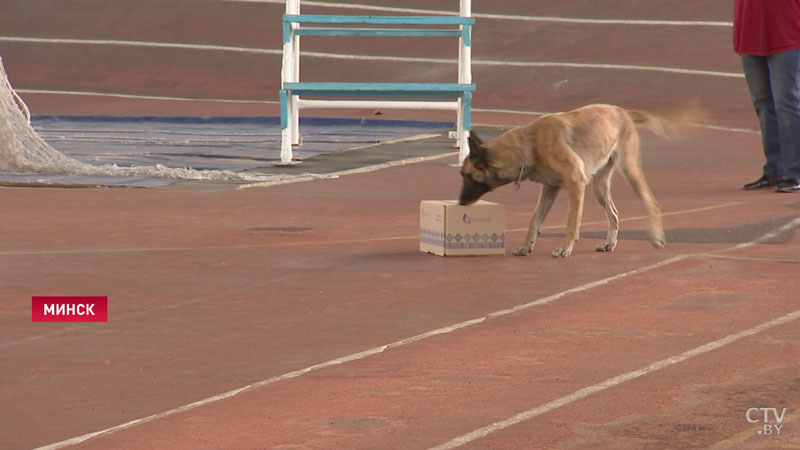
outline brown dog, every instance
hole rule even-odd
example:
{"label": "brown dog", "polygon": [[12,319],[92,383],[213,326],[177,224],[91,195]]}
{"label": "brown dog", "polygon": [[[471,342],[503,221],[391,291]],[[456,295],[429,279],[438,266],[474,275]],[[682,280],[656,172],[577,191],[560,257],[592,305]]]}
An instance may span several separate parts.
{"label": "brown dog", "polygon": [[461,171],[463,182],[459,204],[466,205],[474,203],[484,194],[500,186],[526,178],[543,184],[538,203],[532,217],[525,243],[512,253],[522,257],[531,251],[543,221],[560,189],[564,188],[570,196],[566,235],[561,246],[553,251],[553,257],[565,257],[570,255],[578,238],[582,214],[585,186],[591,182],[595,197],[605,209],[609,223],[606,241],[595,248],[599,251],[610,252],[616,247],[618,232],[618,213],[610,194],[610,183],[614,167],[619,166],[623,175],[643,202],[649,216],[651,244],[658,249],[666,245],[659,206],[648,186],[640,165],[640,140],[635,124],[644,124],[663,137],[676,123],[666,118],[638,111],[628,111],[613,105],[590,105],[569,112],[542,116],[527,126],[512,129],[485,144],[476,137],[469,138],[470,156],[464,161]]}

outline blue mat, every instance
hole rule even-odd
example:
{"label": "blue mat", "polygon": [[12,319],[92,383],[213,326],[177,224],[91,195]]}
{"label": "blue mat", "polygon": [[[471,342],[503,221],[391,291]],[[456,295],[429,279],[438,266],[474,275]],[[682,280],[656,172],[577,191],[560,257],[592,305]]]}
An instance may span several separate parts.
{"label": "blue mat", "polygon": [[[39,135],[58,151],[76,160],[93,165],[144,166],[165,166],[171,168],[237,172],[267,166],[279,161],[281,131],[279,118],[253,118],[137,117],[34,116],[31,123]],[[304,145],[295,148],[295,159],[308,159],[318,155],[452,128],[453,123],[409,121],[302,118],[299,125]],[[29,183],[154,186],[178,181],[156,177],[72,176],[68,174],[0,174],[0,181]]]}

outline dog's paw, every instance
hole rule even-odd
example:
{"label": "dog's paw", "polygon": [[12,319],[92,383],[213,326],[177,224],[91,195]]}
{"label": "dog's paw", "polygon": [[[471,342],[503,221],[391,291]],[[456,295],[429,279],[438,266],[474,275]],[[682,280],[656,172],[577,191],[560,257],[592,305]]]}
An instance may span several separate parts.
{"label": "dog's paw", "polygon": [[613,243],[605,242],[604,243],[598,244],[596,247],[596,251],[601,252],[609,252],[613,251],[617,243]]}
{"label": "dog's paw", "polygon": [[664,248],[666,244],[666,238],[665,234],[662,229],[657,229],[650,232],[650,241],[653,246],[658,249]]}
{"label": "dog's paw", "polygon": [[566,257],[571,255],[571,249],[558,248],[553,251],[552,256],[556,258],[562,257]]}
{"label": "dog's paw", "polygon": [[525,246],[522,246],[512,252],[513,256],[527,256],[530,252],[530,248]]}

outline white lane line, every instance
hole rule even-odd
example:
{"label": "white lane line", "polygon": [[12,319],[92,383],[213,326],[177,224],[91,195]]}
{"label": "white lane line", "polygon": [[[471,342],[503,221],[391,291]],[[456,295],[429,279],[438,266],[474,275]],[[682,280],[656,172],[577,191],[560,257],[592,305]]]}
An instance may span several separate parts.
{"label": "white lane line", "polygon": [[[357,238],[336,240],[284,242],[276,243],[222,245],[200,246],[168,247],[127,247],[88,249],[84,248],[55,250],[18,250],[0,251],[0,257],[17,256],[60,255],[68,254],[75,255],[120,253],[216,251],[233,251],[237,250],[280,247],[312,247],[322,245],[342,245],[358,243],[406,240],[418,239],[419,235],[401,235],[367,238]],[[710,206],[662,213],[662,216],[680,215],[711,210],[739,205],[741,202],[730,202]],[[453,152],[424,158],[429,160],[451,156],[455,156],[458,152]],[[298,176],[299,181],[324,178],[324,175],[311,175],[307,177]],[[646,219],[646,216],[620,218],[623,222]],[[564,228],[564,224],[544,226],[543,230],[559,229]],[[412,158],[408,160],[396,161],[394,165],[411,164],[416,158]],[[596,222],[585,222],[586,226],[606,224],[605,220]],[[507,230],[511,232],[527,231],[527,227]],[[710,256],[710,253],[700,253],[692,256]],[[350,171],[343,171],[334,174],[341,175]],[[0,348],[6,345],[6,342],[0,342]],[[294,182],[290,178],[289,183]],[[363,169],[352,169],[358,171]],[[732,249],[728,248],[723,251]]]}
{"label": "white lane line", "polygon": [[207,50],[259,54],[278,55],[282,55],[282,50],[216,45],[143,41],[115,40],[83,39],[57,38],[41,38],[9,36],[0,36],[0,41],[29,43],[50,44],[93,45],[162,48],[192,50]]}
{"label": "white lane line", "polygon": [[729,132],[741,133],[754,134],[759,134],[762,132],[758,129],[735,127],[728,127],[716,125],[706,124],[689,124],[692,126],[722,131]]}
{"label": "white lane line", "polygon": [[127,422],[113,427],[37,448],[33,450],[53,450],[76,445],[98,436],[109,434],[152,421],[163,418],[233,397],[243,392],[278,382],[298,377],[314,371],[362,359],[382,352],[388,349],[405,345],[433,336],[444,334],[482,322],[486,318],[480,318],[431,331],[417,336],[328,361],[323,363],[271,378],[239,388],[170,410]]}
{"label": "white lane line", "polygon": [[625,373],[579,390],[553,401],[528,410],[506,419],[476,430],[458,437],[444,444],[432,448],[431,450],[447,450],[457,448],[501,430],[531,419],[594,394],[687,360],[721,348],[769,329],[800,318],[800,310],[795,311],[743,331],[738,332],[672,357],[658,361],[640,369]]}
{"label": "white lane line", "polygon": [[645,71],[675,74],[709,76],[728,78],[744,78],[743,73],[679,68],[656,66],[619,64],[593,63],[551,62],[544,61],[540,62],[485,60],[475,60],[472,65],[480,66],[523,67],[568,68],[588,69]]}
{"label": "white lane line", "polygon": [[[34,450],[52,450],[75,445],[98,436],[110,434],[145,423],[173,415],[233,397],[243,392],[272,384],[276,382],[291,379],[321,369],[359,360],[383,352],[388,349],[397,348],[432,337],[446,334],[482,323],[491,319],[508,315],[533,307],[549,303],[567,295],[581,292],[605,285],[616,280],[657,269],[693,257],[704,255],[701,253],[689,253],[675,256],[658,262],[569,289],[534,301],[488,314],[484,316],[461,322],[357,353],[338,358],[289,373],[273,377],[192,403],[115,426],[41,447]],[[800,215],[795,220],[752,241],[752,245],[765,241],[777,234],[800,224]],[[744,248],[740,245],[722,249],[716,253]],[[681,355],[685,355],[716,343],[711,343]],[[800,316],[800,310],[792,314]],[[628,374],[610,379],[615,380]],[[724,342],[728,337],[716,342]],[[760,327],[768,328],[763,323]]]}
{"label": "white lane line", "polygon": [[710,258],[719,259],[733,260],[737,261],[760,262],[774,263],[785,264],[800,264],[800,259],[794,258],[785,258],[763,257],[734,256],[729,255],[725,255],[713,254],[710,253],[706,255]]}
{"label": "white lane line", "polygon": [[[534,61],[510,61],[473,59],[472,66],[505,67],[551,68],[644,71],[648,72],[729,78],[744,78],[744,73],[642,65]],[[145,47],[224,51],[259,54],[282,55],[282,50],[212,45],[156,42],[111,40],[69,39],[55,39],[0,36],[1,41],[55,44],[107,45],[114,46]],[[303,57],[358,61],[375,61],[428,64],[456,64],[457,60],[453,58],[438,58],[343,54],[322,52],[302,52]]]}
{"label": "white lane line", "polygon": [[[680,68],[657,66],[595,63],[552,62],[542,61],[510,61],[473,59],[472,66],[509,67],[548,68],[592,69],[601,70],[620,70],[643,71],[674,74],[708,76],[727,78],[744,78],[744,73]],[[370,55],[360,55],[314,52],[303,52],[302,56],[346,60],[363,60],[410,63],[442,64],[444,63],[453,64],[458,63],[456,59]]]}
{"label": "white lane line", "polygon": [[[15,89],[16,92],[23,94],[56,95],[88,96],[146,100],[169,101],[201,102],[247,104],[262,104],[277,105],[281,102],[266,100],[246,100],[226,99],[204,98],[193,98],[149,95],[140,95],[117,93],[107,93],[84,91],[45,90],[39,89]],[[526,110],[498,109],[488,108],[471,108],[472,113],[508,114],[538,116],[549,114],[553,114],[555,112],[546,112]],[[707,124],[691,124],[690,126],[730,132],[753,134],[760,134],[760,130],[735,127],[729,127]],[[473,123],[478,126],[493,126],[496,124],[491,124]]]}
{"label": "white lane line", "polygon": [[[136,252],[161,251],[182,251],[215,249],[213,250],[250,249],[263,246],[242,245],[232,246],[165,248],[158,249],[148,248],[77,251],[72,250],[64,251],[33,251],[0,253],[0,256],[19,255],[19,256],[44,254],[85,253]],[[61,328],[56,331],[15,340],[0,342],[0,349],[43,339],[84,328],[84,326],[74,326],[69,328]],[[668,216],[700,212],[739,205],[739,201],[710,206],[663,213],[662,216]],[[523,305],[489,314],[487,317],[498,317],[512,313],[522,309],[555,300],[551,296]],[[770,262],[789,262],[800,263],[800,260],[782,260],[749,258],[706,253],[698,256],[725,259],[754,260]],[[397,165],[414,163],[413,159],[431,160],[455,155],[459,152],[452,152],[446,154],[393,162]],[[367,241],[380,241],[418,239],[418,235],[412,236],[395,236],[367,239]],[[276,184],[308,181],[318,178],[298,176],[297,179],[284,180],[275,182]],[[363,242],[365,239],[328,242],[328,244]],[[623,221],[630,221],[646,219],[646,216],[619,219]],[[550,225],[543,229],[554,229],[563,228],[565,225]],[[354,172],[359,173],[375,166],[370,166],[365,168],[351,170]],[[584,223],[585,226],[607,223],[605,222]],[[343,171],[334,174],[339,175],[348,174],[352,171]],[[305,242],[300,245],[318,245],[314,242]],[[601,284],[607,284],[612,279],[604,279]],[[507,231],[526,231],[526,228]],[[250,187],[250,184],[237,188],[240,189]],[[567,293],[555,294],[561,297]],[[262,182],[255,187],[264,186]],[[169,308],[174,309],[175,304]],[[184,303],[177,306],[184,306]]]}
{"label": "white lane line", "polygon": [[[474,107],[470,109],[474,113],[510,114],[516,115],[539,116],[559,113],[555,111],[548,112],[528,110],[502,109],[486,108],[476,108]],[[755,134],[760,134],[760,130],[751,128],[729,127],[719,125],[695,123],[690,123],[688,126],[728,132]],[[497,125],[491,124],[483,125],[485,124],[476,123],[473,119],[473,124],[479,126],[487,126],[492,127]],[[510,126],[501,126],[502,131],[503,130],[514,128]]]}
{"label": "white lane line", "polygon": [[706,27],[732,28],[732,22],[712,21],[690,21],[668,20],[634,19],[602,19],[580,18],[573,18],[546,16],[527,16],[505,15],[476,13],[472,15],[477,18],[483,18],[497,20],[520,21],[529,22],[562,23],[590,25],[627,25],[650,26],[672,26],[681,27],[685,26]]}
{"label": "white lane line", "polygon": [[[800,225],[800,217],[798,217],[793,220],[782,226],[770,232],[765,234],[758,238],[754,240],[749,242],[741,243],[731,248],[731,250],[737,250],[750,247],[773,239],[783,233],[792,230]],[[709,252],[712,253],[720,253],[718,252]]]}
{"label": "white lane line", "polygon": [[487,320],[511,314],[532,307],[552,302],[567,295],[577,293],[610,283],[615,280],[656,269],[672,263],[686,259],[693,255],[686,254],[673,257],[648,266],[642,267],[569,289],[516,307],[494,312],[484,316],[461,322],[357,353],[334,359],[315,365],[281,375],[269,378],[252,384],[203,399],[192,403],[115,426],[41,447],[34,450],[53,450],[78,444],[98,436],[110,434],[155,420],[167,417],[236,396],[240,393],[304,375],[318,370],[343,364],[349,362],[360,360],[383,352],[389,349],[397,348],[432,337],[446,334],[482,323]]}
{"label": "white lane line", "polygon": [[[523,412],[509,418],[475,430],[455,438],[448,442],[431,448],[431,450],[447,450],[457,448],[501,430],[531,419],[594,394],[700,355],[723,347],[771,328],[800,318],[800,309],[743,331],[738,332],[672,357],[658,361],[643,368],[625,373],[579,390],[571,394]],[[751,241],[706,254],[713,257],[714,253],[719,253],[747,248],[768,241],[784,232],[791,230],[800,226],[800,216],[788,223],[769,232]]]}
{"label": "white lane line", "polygon": [[[324,179],[331,179],[338,178],[342,176],[372,172],[389,168],[425,162],[440,159],[458,154],[458,152],[445,152],[447,153],[418,157],[413,157],[401,160],[390,161],[383,163],[338,171],[324,174],[307,174],[270,181],[244,184],[238,186],[236,190],[265,187]],[[347,151],[368,148],[388,144],[414,141],[433,138],[441,136],[441,133],[430,133],[387,141],[381,143],[362,146],[349,149],[342,151]]]}
{"label": "white lane line", "polygon": [[106,93],[86,91],[45,90],[41,89],[15,89],[16,92],[24,94],[66,95],[81,96],[111,97],[118,98],[148,100],[176,101],[197,102],[203,102],[249,104],[280,104],[280,101],[258,100],[245,100],[229,99],[207,98],[194,98],[180,97],[130,94],[116,93]]}
{"label": "white lane line", "polygon": [[[655,25],[668,26],[699,26],[732,28],[732,22],[710,21],[649,20],[645,19],[605,19],[571,18],[544,16],[505,15],[496,14],[473,13],[472,17],[499,20],[538,22],[613,25],[638,25],[651,26]],[[303,0],[303,5],[312,6],[345,9],[354,9],[403,13],[446,15],[453,15],[455,11],[420,9],[381,6],[361,4],[308,1]],[[285,0],[222,0],[232,2],[278,4],[285,5]]]}

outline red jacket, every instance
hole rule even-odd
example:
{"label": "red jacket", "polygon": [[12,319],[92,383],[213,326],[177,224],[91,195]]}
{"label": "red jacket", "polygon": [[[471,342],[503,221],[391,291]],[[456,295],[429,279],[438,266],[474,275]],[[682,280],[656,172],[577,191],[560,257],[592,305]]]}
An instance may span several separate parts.
{"label": "red jacket", "polygon": [[734,9],[733,45],[736,54],[766,55],[789,50],[800,49],[800,0],[735,0]]}

